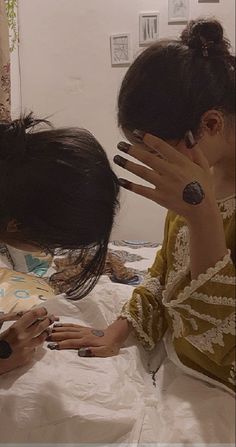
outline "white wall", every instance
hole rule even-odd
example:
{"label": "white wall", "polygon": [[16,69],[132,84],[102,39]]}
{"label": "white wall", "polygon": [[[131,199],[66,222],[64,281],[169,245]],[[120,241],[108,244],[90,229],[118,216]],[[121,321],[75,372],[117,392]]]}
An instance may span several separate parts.
{"label": "white wall", "polygon": [[[57,125],[75,125],[86,127],[91,130],[104,146],[111,160],[116,152],[116,145],[121,137],[116,125],[116,99],[120,84],[126,68],[112,68],[110,61],[109,36],[114,33],[131,32],[135,55],[139,51],[138,42],[138,13],[146,11],[160,11],[160,36],[177,36],[183,26],[168,25],[167,12],[168,0],[18,0],[19,6],[21,82],[23,109],[31,109],[41,116],[52,115],[52,121]],[[165,210],[151,202],[125,192],[122,192],[122,208],[114,232],[115,238],[131,239],[162,240]],[[214,15],[223,22],[230,39],[234,42],[234,16],[235,0],[222,0],[218,3],[198,3],[198,0],[190,0],[190,14],[192,18],[202,15]],[[114,168],[119,175],[125,175],[119,168]]]}

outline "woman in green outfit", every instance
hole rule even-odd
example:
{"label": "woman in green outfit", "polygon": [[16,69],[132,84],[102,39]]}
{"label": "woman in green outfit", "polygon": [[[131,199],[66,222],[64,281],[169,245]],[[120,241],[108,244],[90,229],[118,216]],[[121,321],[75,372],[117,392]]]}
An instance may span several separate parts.
{"label": "woman in green outfit", "polygon": [[169,210],[166,220],[164,242],[144,283],[134,290],[133,296],[125,305],[119,318],[109,327],[98,333],[92,329],[69,325],[55,325],[50,338],[50,347],[56,349],[78,348],[81,356],[108,356],[117,354],[130,332],[134,332],[145,348],[152,349],[162,337],[169,357],[186,371],[229,389],[235,387],[235,306],[234,295],[235,273],[235,246],[234,242],[235,226],[235,150],[235,58],[230,52],[229,42],[224,38],[222,27],[219,22],[210,20],[197,20],[189,23],[179,40],[167,40],[159,41],[145,50],[134,62],[124,78],[119,95],[118,108],[119,123],[131,144],[119,143],[118,148],[143,164],[132,162],[120,156],[115,156],[115,163],[149,182],[151,187],[141,186],[120,178],[122,186],[159,204]]}

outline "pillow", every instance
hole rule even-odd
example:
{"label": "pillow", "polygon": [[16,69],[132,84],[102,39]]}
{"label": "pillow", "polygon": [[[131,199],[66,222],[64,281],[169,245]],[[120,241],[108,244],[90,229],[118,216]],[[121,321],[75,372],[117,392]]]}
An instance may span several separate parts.
{"label": "pillow", "polygon": [[13,263],[11,259],[10,255],[5,245],[1,244],[0,245],[0,268],[7,268],[12,269],[13,267]]}
{"label": "pillow", "polygon": [[41,277],[46,276],[49,269],[52,263],[52,256],[48,255],[43,252],[33,252],[35,253],[20,250],[11,246],[7,245],[7,249],[13,263],[14,269],[19,272],[28,273]]}
{"label": "pillow", "polygon": [[16,312],[29,310],[36,305],[42,304],[42,302],[55,297],[53,289],[41,278],[14,271],[6,268],[0,268],[0,312],[10,312],[14,310]]}

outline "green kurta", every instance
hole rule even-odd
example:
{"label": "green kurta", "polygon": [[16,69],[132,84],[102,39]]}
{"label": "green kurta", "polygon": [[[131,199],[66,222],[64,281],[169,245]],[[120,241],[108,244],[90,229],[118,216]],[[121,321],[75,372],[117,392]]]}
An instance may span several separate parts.
{"label": "green kurta", "polygon": [[218,202],[223,221],[228,251],[227,255],[195,280],[191,280],[190,269],[189,244],[189,235],[186,221],[172,212],[168,213],[165,226],[165,232],[163,246],[157,254],[154,264],[149,270],[147,277],[143,284],[135,289],[132,298],[124,305],[121,316],[131,323],[138,338],[146,349],[152,349],[163,336],[168,333],[176,357],[182,365],[219,382],[231,389],[235,388],[235,240],[235,197],[230,197]]}

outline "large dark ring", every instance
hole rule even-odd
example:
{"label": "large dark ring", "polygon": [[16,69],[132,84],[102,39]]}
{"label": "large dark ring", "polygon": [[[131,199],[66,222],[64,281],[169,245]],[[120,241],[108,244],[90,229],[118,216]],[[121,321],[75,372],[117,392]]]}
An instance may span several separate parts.
{"label": "large dark ring", "polygon": [[9,343],[8,342],[4,340],[0,340],[0,358],[5,359],[9,358],[13,352],[11,347]]}
{"label": "large dark ring", "polygon": [[190,183],[184,188],[183,195],[183,200],[187,203],[191,204],[192,205],[196,205],[200,203],[201,203],[205,196],[205,194],[200,184],[196,181]]}
{"label": "large dark ring", "polygon": [[99,337],[103,337],[104,335],[104,331],[100,330],[99,330],[93,329],[95,330],[91,330],[91,333],[96,336]]}

